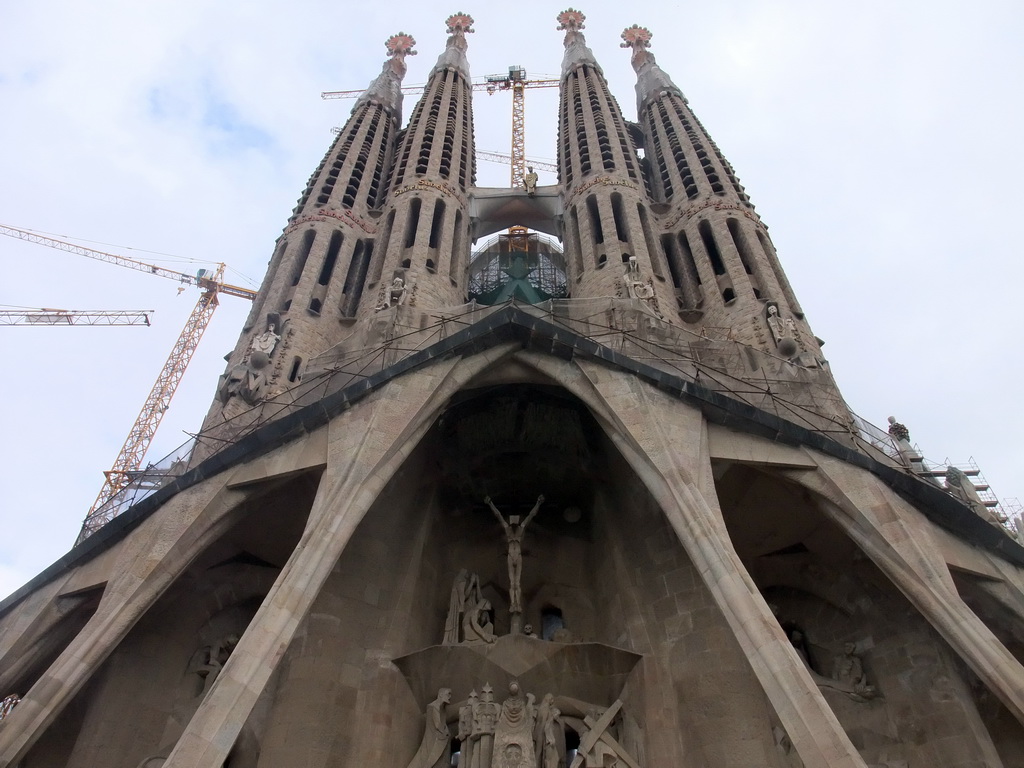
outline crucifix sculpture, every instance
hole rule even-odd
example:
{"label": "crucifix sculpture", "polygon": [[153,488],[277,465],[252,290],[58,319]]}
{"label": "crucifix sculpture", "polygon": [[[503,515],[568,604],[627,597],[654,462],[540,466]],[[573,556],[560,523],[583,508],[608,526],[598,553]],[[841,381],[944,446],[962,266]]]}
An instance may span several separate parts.
{"label": "crucifix sculpture", "polygon": [[501,524],[504,530],[508,547],[507,556],[507,562],[510,585],[509,592],[509,608],[511,616],[511,630],[513,634],[521,632],[522,606],[521,577],[522,569],[522,543],[526,528],[538,512],[545,497],[541,494],[533,508],[521,523],[518,515],[511,515],[507,522],[488,495],[484,500]]}

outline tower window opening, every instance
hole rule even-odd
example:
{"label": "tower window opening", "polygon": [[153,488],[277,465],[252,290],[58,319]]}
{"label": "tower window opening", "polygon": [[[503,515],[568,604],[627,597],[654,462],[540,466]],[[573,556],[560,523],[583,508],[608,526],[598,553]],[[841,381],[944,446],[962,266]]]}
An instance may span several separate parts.
{"label": "tower window opening", "polygon": [[781,290],[794,314],[800,317],[804,316],[790,285],[778,262],[774,249],[768,237],[759,227],[755,232],[763,252]]}
{"label": "tower window opening", "polygon": [[372,256],[373,246],[373,241],[357,240],[343,286],[342,315],[348,317],[354,317],[362,294],[365,279]]}
{"label": "tower window opening", "polygon": [[316,232],[313,230],[307,230],[304,234],[291,285],[294,286],[298,285],[307,260],[316,237]]}
{"label": "tower window opening", "polygon": [[677,255],[675,251],[675,243],[673,237],[669,234],[665,234],[661,236],[661,245],[668,265],[672,283],[675,288],[681,288],[682,284],[679,272],[680,268]]}
{"label": "tower window opening", "polygon": [[445,215],[445,203],[440,199],[435,201],[428,246],[433,249],[438,248],[440,243]]}
{"label": "tower window opening", "polygon": [[755,275],[751,265],[751,257],[745,240],[739,228],[739,224],[737,220],[733,218],[727,219],[727,225],[735,247],[739,256],[744,269],[748,275]]}
{"label": "tower window opening", "polygon": [[411,259],[407,258],[402,260],[401,265],[402,269],[409,269],[411,266]]}
{"label": "tower window opening", "polygon": [[637,205],[637,213],[640,220],[645,242],[649,255],[652,271],[656,278],[661,281],[665,280],[660,257],[659,259],[658,246],[650,222],[647,210],[645,206],[638,202]]}
{"label": "tower window opening", "polygon": [[336,264],[338,255],[344,239],[341,232],[336,231],[332,234],[328,249],[318,280],[318,284],[324,286],[328,284]]}
{"label": "tower window opening", "polygon": [[302,362],[302,357],[296,356],[293,360],[288,376],[288,381],[294,383],[300,379],[300,370]]}
{"label": "tower window opening", "polygon": [[387,253],[388,247],[393,230],[396,212],[392,209],[388,215],[383,229],[381,235],[381,240],[382,246],[380,250],[380,257],[374,265],[372,275],[370,282],[374,284],[380,280],[383,267],[384,258]]}
{"label": "tower window opening", "polygon": [[722,291],[722,297],[724,302],[728,303],[732,301],[736,298],[735,291],[731,288],[727,288]]}
{"label": "tower window opening", "polygon": [[603,230],[596,196],[592,195],[587,198],[586,204],[590,220],[592,241],[596,245],[603,244],[604,240]]}
{"label": "tower window opening", "polygon": [[449,266],[449,277],[453,282],[457,282],[461,278],[460,270],[460,266],[462,258],[463,238],[462,225],[462,211],[456,210],[454,221],[453,246],[450,257]]}
{"label": "tower window opening", "polygon": [[405,248],[411,248],[415,245],[419,218],[421,209],[421,200],[418,198],[414,198],[410,205],[406,224],[405,243]]}
{"label": "tower window opening", "polygon": [[598,256],[597,261],[597,268],[600,269],[606,266],[607,260],[607,255],[603,253]]}
{"label": "tower window opening", "polygon": [[704,220],[698,226],[698,230],[702,240],[705,250],[710,261],[715,275],[727,275],[725,266],[715,240],[711,225],[708,221]]}
{"label": "tower window opening", "polygon": [[436,267],[435,262],[431,259],[427,259],[425,265],[427,271],[432,274],[436,273]]}
{"label": "tower window opening", "polygon": [[621,242],[629,242],[628,232],[622,207],[622,196],[614,192],[611,196],[611,204],[617,239]]}
{"label": "tower window opening", "polygon": [[322,309],[322,303],[321,299],[317,298],[313,298],[309,305],[309,312],[319,315]]}
{"label": "tower window opening", "polygon": [[575,237],[575,242],[573,250],[574,254],[574,260],[577,272],[576,276],[577,280],[582,278],[584,269],[583,252],[583,240],[578,216],[576,208],[572,208],[570,216],[571,220],[571,232]]}

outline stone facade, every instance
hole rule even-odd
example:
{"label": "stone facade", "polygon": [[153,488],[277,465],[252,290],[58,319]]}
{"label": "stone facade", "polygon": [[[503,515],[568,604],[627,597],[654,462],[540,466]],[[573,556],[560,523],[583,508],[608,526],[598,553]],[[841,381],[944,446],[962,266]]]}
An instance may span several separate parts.
{"label": "stone facade", "polygon": [[[135,768],[339,766],[514,768],[834,766],[1024,767],[1024,546],[958,499],[861,439],[746,195],[677,90],[647,51],[650,33],[634,26],[623,34],[637,70],[640,124],[626,125],[581,34],[583,15],[570,9],[558,18],[567,35],[562,100],[562,208],[568,220],[597,215],[606,233],[624,231],[602,267],[597,245],[570,225],[564,236],[570,296],[534,307],[464,304],[472,205],[472,133],[464,13],[449,18],[450,39],[404,134],[395,97],[412,38],[392,37],[389,61],[316,172],[275,253],[266,282],[230,363],[189,470],[104,527],[0,605],[0,727],[0,765]],[[299,357],[302,371],[287,387],[281,362]],[[450,119],[445,132],[425,127],[435,108]],[[380,247],[357,250],[383,220]],[[414,229],[411,246],[390,218]],[[319,282],[337,239],[331,275]],[[595,153],[586,171],[582,144]]]}

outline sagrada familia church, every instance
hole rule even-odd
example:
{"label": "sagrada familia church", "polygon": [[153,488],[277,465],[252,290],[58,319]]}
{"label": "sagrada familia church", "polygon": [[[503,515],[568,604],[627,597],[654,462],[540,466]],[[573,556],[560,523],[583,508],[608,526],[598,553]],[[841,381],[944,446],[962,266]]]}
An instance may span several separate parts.
{"label": "sagrada familia church", "polygon": [[650,31],[632,26],[621,35],[637,75],[635,122],[624,116],[584,35],[584,14],[569,8],[556,19],[564,40],[558,127],[558,185],[542,186],[531,172],[517,189],[477,187],[468,38],[474,20],[461,12],[447,19],[449,37],[405,125],[401,84],[415,40],[402,33],[387,41],[387,59],[313,174],[273,251],[267,275],[222,378],[188,464],[0,605],[0,765],[27,768],[685,768],[975,768],[1024,767],[1024,546],[953,470],[943,484],[925,473],[902,425],[872,435],[847,408],[764,225],[732,168],[652,52]]}

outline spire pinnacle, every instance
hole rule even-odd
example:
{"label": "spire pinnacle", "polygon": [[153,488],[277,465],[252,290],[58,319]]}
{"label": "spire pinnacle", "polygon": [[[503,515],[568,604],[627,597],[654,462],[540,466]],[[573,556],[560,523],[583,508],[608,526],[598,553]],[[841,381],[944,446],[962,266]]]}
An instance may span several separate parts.
{"label": "spire pinnacle", "polygon": [[685,97],[671,79],[658,65],[654,56],[649,50],[652,33],[646,28],[634,24],[623,31],[621,35],[623,42],[620,47],[632,49],[631,63],[638,76],[636,87],[638,111],[642,111],[644,105],[652,99],[670,93],[676,93],[686,102]]}
{"label": "spire pinnacle", "polygon": [[416,42],[413,36],[400,32],[388,38],[385,43],[388,59],[384,64],[381,72],[359,98],[353,108],[353,112],[367,102],[378,103],[391,112],[400,113],[403,96],[401,90],[401,83],[407,70],[404,58],[418,54],[414,49]]}
{"label": "spire pinnacle", "polygon": [[449,36],[446,44],[446,48],[439,58],[434,69],[436,71],[447,68],[453,68],[459,71],[466,79],[470,78],[468,61],[466,57],[468,46],[465,35],[476,32],[472,27],[475,20],[469,15],[460,11],[446,18],[446,23]]}
{"label": "spire pinnacle", "polygon": [[586,16],[580,11],[570,7],[556,16],[559,23],[557,30],[565,32],[564,45],[566,50],[563,58],[562,73],[563,79],[576,65],[587,64],[600,69],[592,52],[587,46],[585,37],[582,33]]}

